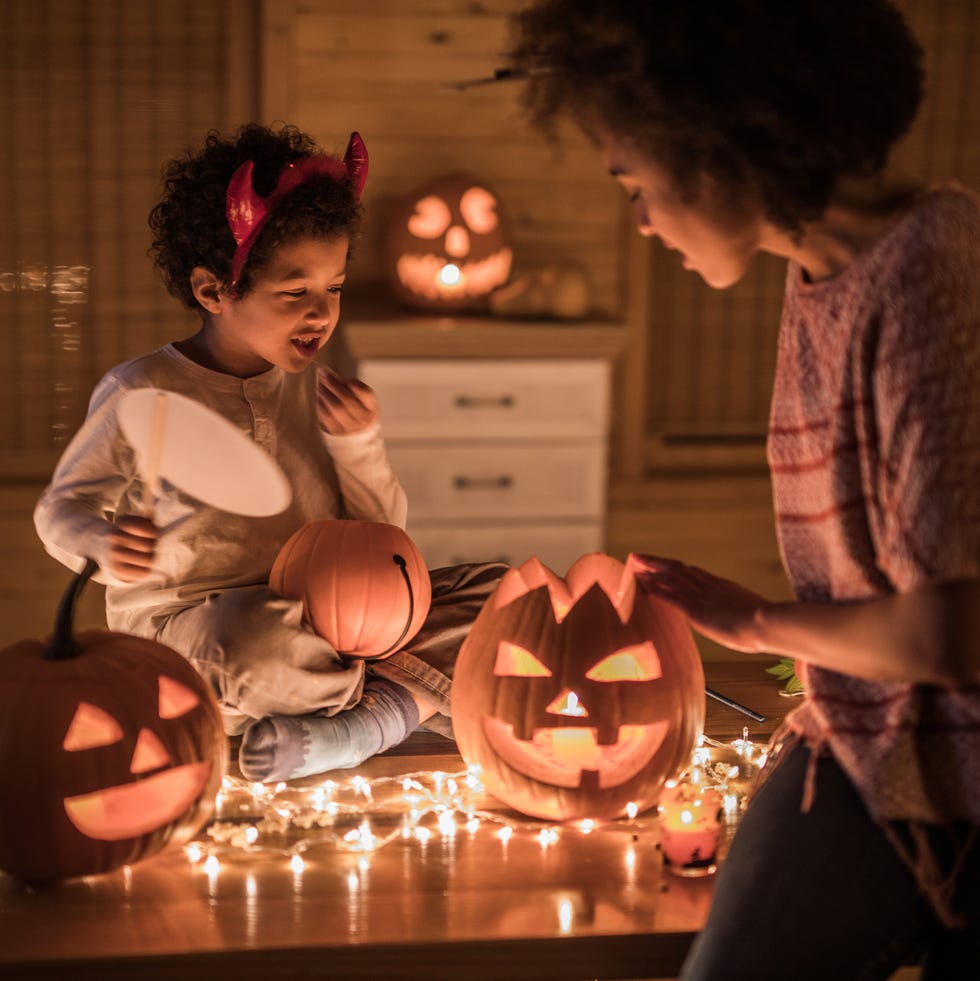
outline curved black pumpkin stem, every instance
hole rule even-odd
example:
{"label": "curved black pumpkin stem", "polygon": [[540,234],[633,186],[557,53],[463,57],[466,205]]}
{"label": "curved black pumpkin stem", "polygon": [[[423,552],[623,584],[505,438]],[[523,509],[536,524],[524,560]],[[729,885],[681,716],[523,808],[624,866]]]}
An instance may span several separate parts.
{"label": "curved black pumpkin stem", "polygon": [[56,613],[54,634],[44,653],[45,660],[68,660],[81,654],[81,649],[74,639],[72,628],[75,605],[82,589],[97,569],[98,565],[93,559],[87,559],[84,567],[72,580],[61,599]]}
{"label": "curved black pumpkin stem", "polygon": [[408,591],[409,605],[408,613],[404,627],[396,641],[386,650],[374,656],[378,658],[385,657],[398,650],[409,630],[414,616],[414,594],[405,558],[397,553],[393,553],[392,558],[393,562],[398,566],[405,582]]}

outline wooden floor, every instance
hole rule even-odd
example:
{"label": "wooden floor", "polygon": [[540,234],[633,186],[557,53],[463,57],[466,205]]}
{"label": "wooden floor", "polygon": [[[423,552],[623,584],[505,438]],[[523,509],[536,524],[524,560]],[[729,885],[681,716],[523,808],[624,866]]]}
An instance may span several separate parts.
{"label": "wooden floor", "polygon": [[[455,978],[543,981],[671,975],[677,969],[710,904],[712,879],[684,879],[662,871],[658,826],[652,812],[591,827],[529,820],[477,788],[472,794],[446,789],[466,768],[450,739],[418,732],[406,743],[359,766],[353,776],[371,785],[371,796],[343,794],[353,775],[348,770],[330,773],[333,789],[327,791],[324,776],[303,778],[253,798],[254,786],[236,783],[233,757],[221,799],[223,827],[263,829],[249,849],[221,834],[200,836],[209,862],[172,850],[117,872],[30,889],[0,874],[0,976],[16,978],[183,979],[292,977],[413,979],[419,981]],[[716,700],[707,700],[705,731],[724,743],[741,736],[746,722],[760,751],[789,705],[755,657],[736,665],[713,665],[707,682],[766,717],[758,723]],[[367,825],[384,846],[364,851],[341,844]],[[284,831],[274,814],[318,815],[320,821],[297,821]],[[338,812],[323,809],[314,794],[333,793]],[[406,797],[406,775],[419,788]],[[355,804],[349,817],[342,811],[346,799]]]}

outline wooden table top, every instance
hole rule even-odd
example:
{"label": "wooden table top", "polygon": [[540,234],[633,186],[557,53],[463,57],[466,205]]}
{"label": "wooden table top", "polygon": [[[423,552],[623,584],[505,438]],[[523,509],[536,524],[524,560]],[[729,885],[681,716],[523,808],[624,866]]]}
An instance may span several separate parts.
{"label": "wooden table top", "polygon": [[[535,979],[673,976],[704,919],[711,899],[712,879],[684,879],[663,872],[656,823],[649,813],[587,831],[523,818],[487,796],[469,801],[484,818],[467,825],[465,815],[440,826],[440,808],[374,852],[356,852],[323,843],[304,851],[301,869],[283,853],[227,849],[209,866],[176,849],[114,873],[31,890],[0,874],[0,978],[234,978],[300,977],[397,979],[486,978]],[[705,733],[725,743],[739,737],[747,726],[750,740],[762,746],[793,702],[778,695],[780,684],[763,671],[773,659],[748,657],[736,661],[706,665],[708,686],[767,716],[761,724],[709,697]],[[418,733],[397,751],[377,756],[356,770],[331,774],[339,783],[360,775],[378,793],[405,774],[419,774],[423,783],[461,778],[465,768],[451,741]],[[323,777],[294,782],[281,793],[304,792]],[[381,818],[380,829],[406,819],[398,810]]]}

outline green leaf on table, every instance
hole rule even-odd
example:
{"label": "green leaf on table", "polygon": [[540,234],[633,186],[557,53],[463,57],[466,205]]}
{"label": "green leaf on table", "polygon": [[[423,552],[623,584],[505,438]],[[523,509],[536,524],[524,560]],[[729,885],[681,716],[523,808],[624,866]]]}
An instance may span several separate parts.
{"label": "green leaf on table", "polygon": [[803,686],[796,674],[794,658],[780,658],[778,663],[764,670],[776,678],[785,682],[783,690],[784,694],[797,694],[803,691]]}

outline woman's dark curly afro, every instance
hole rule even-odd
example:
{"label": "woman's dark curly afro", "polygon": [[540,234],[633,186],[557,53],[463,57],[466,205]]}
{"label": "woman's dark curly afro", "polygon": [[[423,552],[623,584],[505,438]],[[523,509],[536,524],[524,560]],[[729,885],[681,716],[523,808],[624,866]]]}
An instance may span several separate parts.
{"label": "woman's dark curly afro", "polygon": [[923,91],[922,51],[891,0],[537,0],[513,18],[514,39],[509,68],[528,77],[522,98],[533,122],[552,134],[558,117],[568,115],[593,137],[603,130],[633,145],[666,168],[687,198],[694,197],[699,178],[706,173],[734,194],[747,189],[761,195],[770,221],[791,231],[824,212],[838,177],[874,174],[884,166],[892,145],[903,135],[916,115]]}
{"label": "woman's dark curly afro", "polygon": [[284,125],[276,129],[248,123],[227,139],[216,131],[209,132],[202,150],[188,153],[170,162],[164,169],[164,195],[150,213],[149,222],[154,237],[151,252],[170,292],[190,308],[200,308],[190,286],[191,271],[199,266],[210,270],[234,297],[248,294],[256,274],[266,265],[275,249],[305,236],[331,241],[346,235],[352,244],[361,229],[362,213],[350,183],[325,176],[313,176],[278,201],[256,241],[235,287],[230,286],[231,265],[236,246],[226,215],[226,191],[232,175],[245,160],[254,162],[253,186],[260,195],[268,196],[285,164],[322,152],[311,137],[292,126]]}

